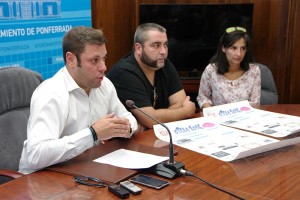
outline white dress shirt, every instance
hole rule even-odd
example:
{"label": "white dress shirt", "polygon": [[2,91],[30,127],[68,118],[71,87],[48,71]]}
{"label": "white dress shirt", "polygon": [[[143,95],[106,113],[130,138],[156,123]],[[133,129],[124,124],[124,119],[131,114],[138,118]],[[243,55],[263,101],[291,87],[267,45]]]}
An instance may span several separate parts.
{"label": "white dress shirt", "polygon": [[25,141],[19,166],[19,172],[27,174],[45,167],[68,160],[82,153],[94,145],[94,141],[91,132],[88,127],[98,120],[110,113],[114,113],[117,116],[129,119],[133,133],[137,130],[137,122],[131,113],[127,111],[123,105],[119,100],[115,89],[110,80],[104,77],[99,88],[91,89],[89,95],[81,88],[78,86],[65,67],[64,67],[51,78],[44,81],[34,92],[31,101],[30,116],[27,128],[27,140]]}

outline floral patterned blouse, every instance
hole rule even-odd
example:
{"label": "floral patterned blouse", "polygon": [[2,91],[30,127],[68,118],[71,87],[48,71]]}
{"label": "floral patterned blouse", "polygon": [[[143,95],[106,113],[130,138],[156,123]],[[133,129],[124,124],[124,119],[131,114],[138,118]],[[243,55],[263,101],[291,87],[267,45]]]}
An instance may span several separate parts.
{"label": "floral patterned blouse", "polygon": [[204,71],[201,78],[197,101],[201,109],[204,103],[208,103],[212,105],[218,105],[236,102],[246,100],[248,100],[251,105],[260,105],[261,83],[261,79],[260,70],[258,66],[254,64],[250,64],[249,70],[245,72],[242,76],[235,80],[230,80],[226,79],[223,75],[217,73],[217,67],[213,64],[209,64]]}

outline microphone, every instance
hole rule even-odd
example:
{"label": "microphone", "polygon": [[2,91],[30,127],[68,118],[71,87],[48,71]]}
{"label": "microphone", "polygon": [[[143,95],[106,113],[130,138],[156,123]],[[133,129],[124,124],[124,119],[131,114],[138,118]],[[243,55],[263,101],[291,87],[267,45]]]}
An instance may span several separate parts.
{"label": "microphone", "polygon": [[175,162],[174,159],[174,145],[173,145],[171,132],[167,126],[163,123],[159,121],[145,112],[135,105],[135,103],[131,100],[126,100],[126,106],[132,109],[134,108],[138,110],[144,114],[148,117],[162,126],[166,129],[169,135],[169,160],[168,162],[160,163],[150,168],[149,167],[149,171],[155,174],[166,178],[173,179],[181,175],[183,173],[179,172],[184,169],[185,169],[184,164],[180,162]]}

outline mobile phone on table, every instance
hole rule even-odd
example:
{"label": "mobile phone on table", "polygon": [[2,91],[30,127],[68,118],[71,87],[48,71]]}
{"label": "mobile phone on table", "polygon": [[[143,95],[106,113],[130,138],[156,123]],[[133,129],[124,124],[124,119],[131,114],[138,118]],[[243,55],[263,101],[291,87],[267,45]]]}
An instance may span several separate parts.
{"label": "mobile phone on table", "polygon": [[131,182],[139,184],[153,188],[158,189],[160,189],[168,185],[169,185],[170,182],[160,179],[152,177],[147,175],[141,174],[140,174],[130,179]]}

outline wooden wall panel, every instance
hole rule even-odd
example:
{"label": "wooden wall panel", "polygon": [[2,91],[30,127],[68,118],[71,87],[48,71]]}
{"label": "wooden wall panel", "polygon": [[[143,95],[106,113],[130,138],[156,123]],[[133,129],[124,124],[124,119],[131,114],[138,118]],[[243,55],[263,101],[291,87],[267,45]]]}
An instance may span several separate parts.
{"label": "wooden wall panel", "polygon": [[285,88],[285,81],[287,77],[286,70],[287,55],[286,52],[287,44],[288,22],[288,12],[289,0],[255,0],[254,3],[253,37],[252,38],[254,52],[256,59],[256,61],[264,64],[268,66],[271,70],[273,74],[278,91],[279,95],[279,103],[287,102],[285,98],[284,92]]}
{"label": "wooden wall panel", "polygon": [[103,31],[108,41],[107,45],[108,56],[106,60],[106,65],[109,70],[113,64],[132,49],[133,41],[133,37],[135,26],[135,2],[132,0],[92,0],[92,23],[94,28],[101,28]]}
{"label": "wooden wall panel", "polygon": [[300,1],[292,1],[290,8],[290,17],[289,15],[290,21],[290,25],[289,29],[290,31],[288,37],[289,38],[288,47],[289,47],[287,52],[290,57],[290,62],[287,62],[287,66],[289,76],[286,80],[286,96],[288,97],[287,101],[290,103],[300,103],[300,48],[300,36],[299,38],[300,32]]}

